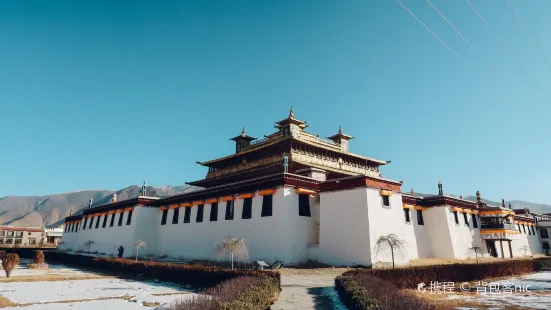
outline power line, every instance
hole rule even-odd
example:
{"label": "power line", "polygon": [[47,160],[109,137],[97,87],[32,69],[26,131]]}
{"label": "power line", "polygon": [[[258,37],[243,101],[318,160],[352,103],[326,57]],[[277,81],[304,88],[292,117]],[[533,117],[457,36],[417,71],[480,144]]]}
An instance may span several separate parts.
{"label": "power line", "polygon": [[[464,37],[461,33],[444,15],[430,0],[425,0],[454,31],[473,51],[481,58],[488,67],[506,83],[509,88],[513,89],[517,96],[522,97],[517,89],[510,83],[508,79],[497,70],[478,50]],[[545,124],[549,127],[551,127],[550,125],[546,123],[543,118]],[[541,114],[538,113],[539,116],[542,117]],[[534,108],[538,109],[537,107],[533,106]]]}
{"label": "power line", "polygon": [[412,12],[399,0],[396,0],[400,6],[401,6],[419,23],[434,37],[443,45],[457,58],[466,65],[469,66],[467,62],[462,58],[452,49],[430,29]]}
{"label": "power line", "polygon": [[548,103],[551,103],[551,101],[545,93],[529,74],[525,68],[516,57],[512,54],[507,46],[503,41],[493,30],[490,26],[484,19],[481,15],[471,3],[469,0],[465,0],[473,10],[478,17],[483,23],[486,27],[498,41],[504,50],[508,53],[522,70],[525,74],[539,91],[540,91],[545,98]]}
{"label": "power line", "polygon": [[523,23],[513,9],[506,0],[504,0],[505,3],[510,11],[514,16],[519,24],[527,35],[530,40],[540,55],[546,63],[549,68],[551,69],[551,65],[546,58],[543,53],[534,40]]}

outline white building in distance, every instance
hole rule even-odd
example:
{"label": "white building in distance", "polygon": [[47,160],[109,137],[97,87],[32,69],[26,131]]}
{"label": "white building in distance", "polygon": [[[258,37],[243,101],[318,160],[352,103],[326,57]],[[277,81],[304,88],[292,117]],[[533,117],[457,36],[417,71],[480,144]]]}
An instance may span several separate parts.
{"label": "white building in distance", "polygon": [[124,247],[126,256],[133,254],[133,243],[138,240],[144,240],[147,246],[139,251],[145,255],[166,256],[185,259],[216,260],[213,250],[216,242],[225,237],[246,238],[252,260],[281,261],[289,265],[302,263],[311,260],[338,266],[365,265],[390,261],[390,252],[374,251],[379,238],[392,235],[403,241],[404,249],[397,254],[397,262],[401,264],[420,258],[466,259],[477,255],[511,258],[542,253],[540,241],[535,232],[535,218],[530,214],[518,214],[504,206],[487,206],[477,192],[478,202],[473,202],[445,195],[440,184],[438,195],[423,197],[401,191],[401,182],[380,177],[380,167],[389,163],[349,152],[348,144],[352,137],[343,133],[341,129],[327,140],[306,131],[307,123],[296,119],[292,110],[287,118],[275,123],[276,132],[259,139],[248,136],[243,129],[240,135],[231,139],[236,143],[235,153],[225,157],[198,163],[209,168],[205,179],[187,183],[203,189],[162,199],[146,196],[145,183],[140,197],[123,201],[116,201],[116,195],[110,204],[85,209],[78,214],[66,218],[63,249],[72,251],[85,250],[84,243],[92,240],[91,251],[115,255],[120,246]]}

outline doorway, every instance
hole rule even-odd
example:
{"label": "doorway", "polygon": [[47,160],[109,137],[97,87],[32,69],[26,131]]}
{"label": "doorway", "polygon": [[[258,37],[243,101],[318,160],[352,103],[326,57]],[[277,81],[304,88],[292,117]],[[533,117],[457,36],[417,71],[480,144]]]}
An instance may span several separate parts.
{"label": "doorway", "polygon": [[498,257],[497,251],[495,246],[495,242],[492,240],[486,240],[486,243],[488,251],[492,257]]}

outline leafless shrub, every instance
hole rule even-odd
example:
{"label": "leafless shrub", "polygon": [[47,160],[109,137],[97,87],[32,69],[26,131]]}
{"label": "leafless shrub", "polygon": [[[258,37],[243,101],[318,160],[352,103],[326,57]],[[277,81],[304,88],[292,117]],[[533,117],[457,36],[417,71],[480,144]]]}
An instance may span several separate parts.
{"label": "leafless shrub", "polygon": [[390,251],[392,263],[392,268],[395,269],[395,256],[397,255],[404,256],[406,250],[405,247],[405,241],[401,240],[394,234],[390,234],[385,236],[380,236],[375,245],[375,255],[379,256],[382,254],[386,254]]}
{"label": "leafless shrub", "polygon": [[231,262],[231,268],[234,269],[234,258],[239,262],[244,261],[249,261],[250,257],[245,239],[233,237],[223,238],[224,239],[219,240],[215,247],[215,253],[218,258],[225,258],[229,253]]}

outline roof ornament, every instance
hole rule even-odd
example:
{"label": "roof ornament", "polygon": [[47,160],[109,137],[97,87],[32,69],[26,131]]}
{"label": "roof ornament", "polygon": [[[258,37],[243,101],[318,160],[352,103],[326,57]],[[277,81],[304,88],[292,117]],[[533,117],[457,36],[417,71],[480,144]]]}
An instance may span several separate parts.
{"label": "roof ornament", "polygon": [[70,214],[68,215],[72,216],[74,212],[74,211],[73,207],[70,211]]}
{"label": "roof ornament", "polygon": [[438,183],[438,195],[442,196],[443,194],[443,189],[441,180],[439,180]]}
{"label": "roof ornament", "polygon": [[415,189],[411,188],[410,193],[413,197],[414,195],[414,190]]}
{"label": "roof ornament", "polygon": [[342,127],[343,126],[339,125],[339,129],[338,133],[341,134],[342,134]]}
{"label": "roof ornament", "polygon": [[461,193],[459,197],[461,199],[463,199],[463,197]]}
{"label": "roof ornament", "polygon": [[505,200],[502,198],[502,207],[505,208],[506,208]]}
{"label": "roof ornament", "polygon": [[513,210],[512,209],[512,206],[510,202],[509,203],[509,209]]}
{"label": "roof ornament", "polygon": [[245,128],[243,125],[242,130],[242,131],[241,135],[243,136],[247,135],[245,133]]}
{"label": "roof ornament", "polygon": [[289,116],[290,119],[295,119],[293,107],[291,105]]}
{"label": "roof ornament", "polygon": [[288,158],[287,156],[283,156],[283,171],[284,173],[288,173]]}
{"label": "roof ornament", "polygon": [[92,208],[93,198],[90,198],[88,208]]}
{"label": "roof ornament", "polygon": [[144,180],[142,187],[142,196],[147,196],[146,193],[146,189],[147,191],[146,187],[146,183]]}
{"label": "roof ornament", "polygon": [[111,203],[113,203],[117,202],[117,195],[116,191],[113,195],[112,200],[111,198]]}

